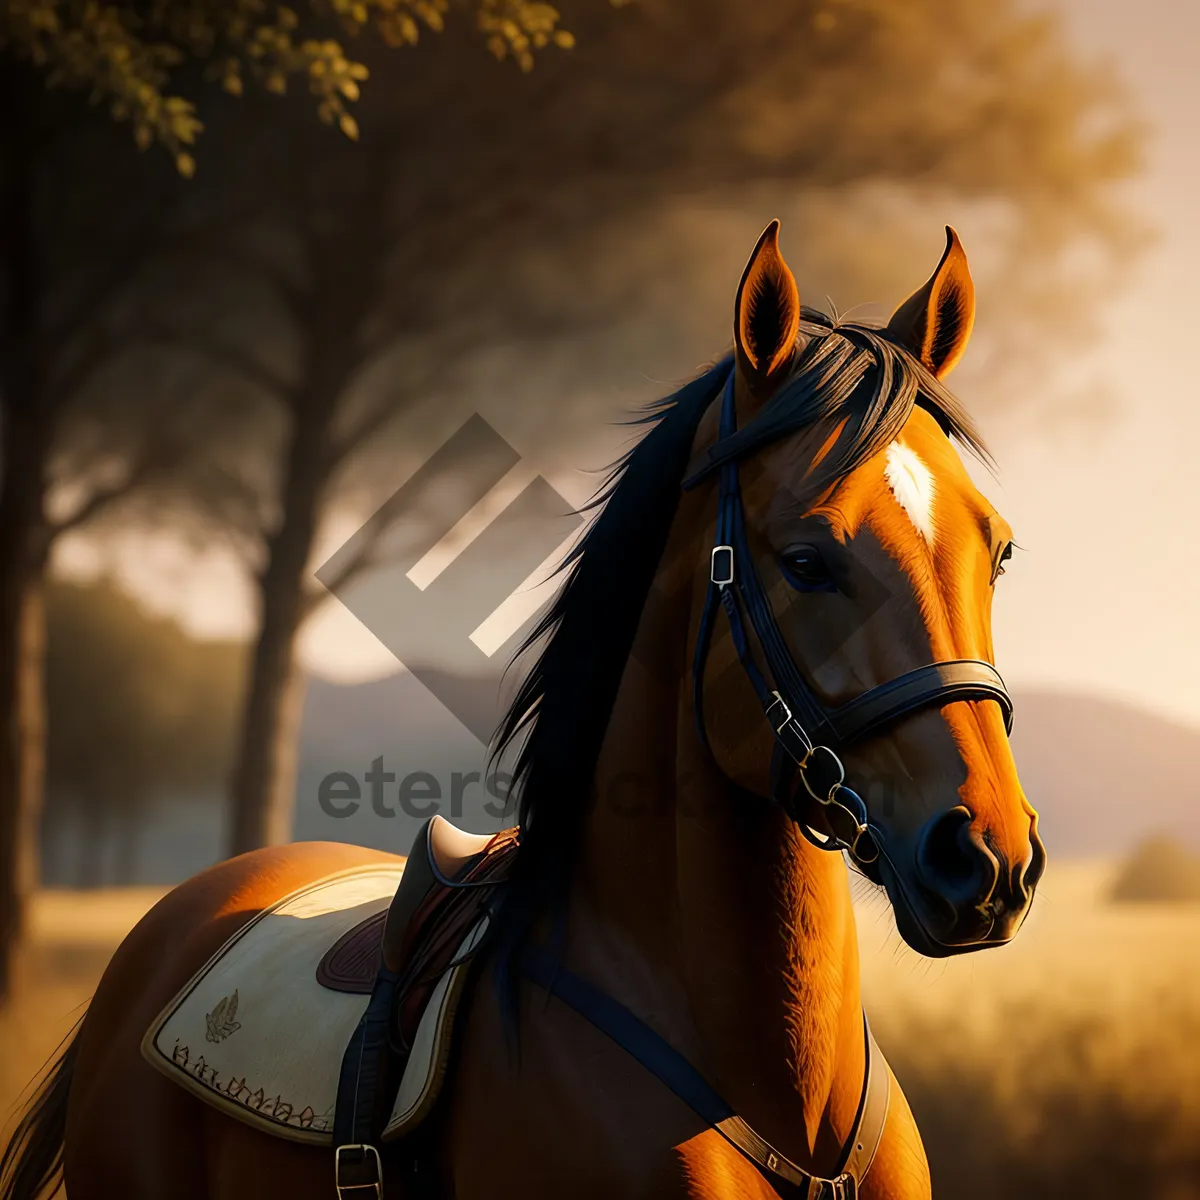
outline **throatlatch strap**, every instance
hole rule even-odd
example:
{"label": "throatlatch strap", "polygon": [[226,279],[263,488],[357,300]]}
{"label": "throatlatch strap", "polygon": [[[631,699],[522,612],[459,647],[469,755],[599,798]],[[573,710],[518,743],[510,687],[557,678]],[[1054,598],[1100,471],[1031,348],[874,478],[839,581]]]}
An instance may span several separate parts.
{"label": "throatlatch strap", "polygon": [[806,1172],[760,1137],[729,1105],[681,1053],[625,1006],[559,964],[543,946],[529,946],[521,957],[524,975],[568,1006],[626,1051],[764,1173],[775,1188],[788,1197],[836,1200],[852,1200],[873,1160],[886,1122],[891,1073],[871,1034],[864,1013],[865,1065],[863,1088],[854,1125],[839,1158],[838,1176],[828,1180]]}

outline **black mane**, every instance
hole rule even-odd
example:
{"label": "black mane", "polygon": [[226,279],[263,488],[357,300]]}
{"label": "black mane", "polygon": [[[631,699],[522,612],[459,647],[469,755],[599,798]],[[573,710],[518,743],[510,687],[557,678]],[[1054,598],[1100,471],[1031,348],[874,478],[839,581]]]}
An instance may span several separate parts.
{"label": "black mane", "polygon": [[[729,355],[676,393],[654,405],[643,418],[650,431],[618,462],[587,511],[601,511],[563,566],[565,583],[523,647],[548,638],[499,726],[496,755],[517,747],[513,773],[522,835],[514,870],[494,926],[498,954],[497,974],[505,1016],[515,1020],[514,960],[539,915],[560,913],[579,851],[596,763],[644,604],[669,536],[700,419],[721,391],[734,362]],[[930,411],[946,432],[986,459],[987,449],[961,405],[908,350],[887,339],[883,331],[856,324],[837,324],[821,312],[803,309],[809,339],[786,381],[757,419],[724,444],[708,466],[814,423],[845,421],[845,430],[804,491],[818,491],[857,468],[897,436],[916,404]]]}

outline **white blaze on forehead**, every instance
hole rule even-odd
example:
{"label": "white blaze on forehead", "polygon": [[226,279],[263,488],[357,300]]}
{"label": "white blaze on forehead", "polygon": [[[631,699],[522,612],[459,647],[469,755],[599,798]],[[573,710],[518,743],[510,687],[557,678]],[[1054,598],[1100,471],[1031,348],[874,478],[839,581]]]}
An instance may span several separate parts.
{"label": "white blaze on forehead", "polygon": [[931,471],[913,450],[897,441],[889,445],[886,456],[885,477],[892,492],[915,526],[929,544],[934,542],[933,508],[935,495],[935,483]]}

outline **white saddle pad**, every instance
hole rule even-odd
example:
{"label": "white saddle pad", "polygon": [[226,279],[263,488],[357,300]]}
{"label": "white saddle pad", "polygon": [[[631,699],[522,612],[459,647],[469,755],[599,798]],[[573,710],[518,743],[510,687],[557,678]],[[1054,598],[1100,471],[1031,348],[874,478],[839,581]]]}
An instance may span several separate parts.
{"label": "white saddle pad", "polygon": [[[388,906],[403,872],[403,863],[357,869],[333,875],[294,892],[243,926],[201,969],[154,1022],[142,1042],[142,1055],[156,1068],[209,1103],[250,1124],[280,1137],[330,1146],[338,1077],[343,1054],[369,999],[366,995],[335,992],[318,984],[315,971],[324,954],[342,934]],[[466,972],[460,966],[444,975],[422,1018],[387,1131],[393,1137],[418,1122],[436,1096],[449,1046],[449,1027]],[[484,929],[477,926],[462,948],[472,947]]]}

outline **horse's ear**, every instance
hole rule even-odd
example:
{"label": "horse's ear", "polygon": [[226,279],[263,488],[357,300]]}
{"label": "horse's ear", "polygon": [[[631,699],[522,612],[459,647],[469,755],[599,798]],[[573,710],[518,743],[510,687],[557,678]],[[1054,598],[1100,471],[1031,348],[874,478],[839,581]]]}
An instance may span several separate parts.
{"label": "horse's ear", "polygon": [[937,378],[945,378],[964,354],[973,327],[975,314],[975,292],[964,249],[955,230],[947,225],[947,245],[939,264],[930,279],[896,310],[887,327],[888,336],[914,353]]}
{"label": "horse's ear", "polygon": [[790,365],[797,342],[800,319],[800,299],[794,276],[781,255],[778,242],[780,222],[773,219],[760,237],[746,267],[738,288],[735,304],[735,344],[738,363],[753,392],[762,392]]}

